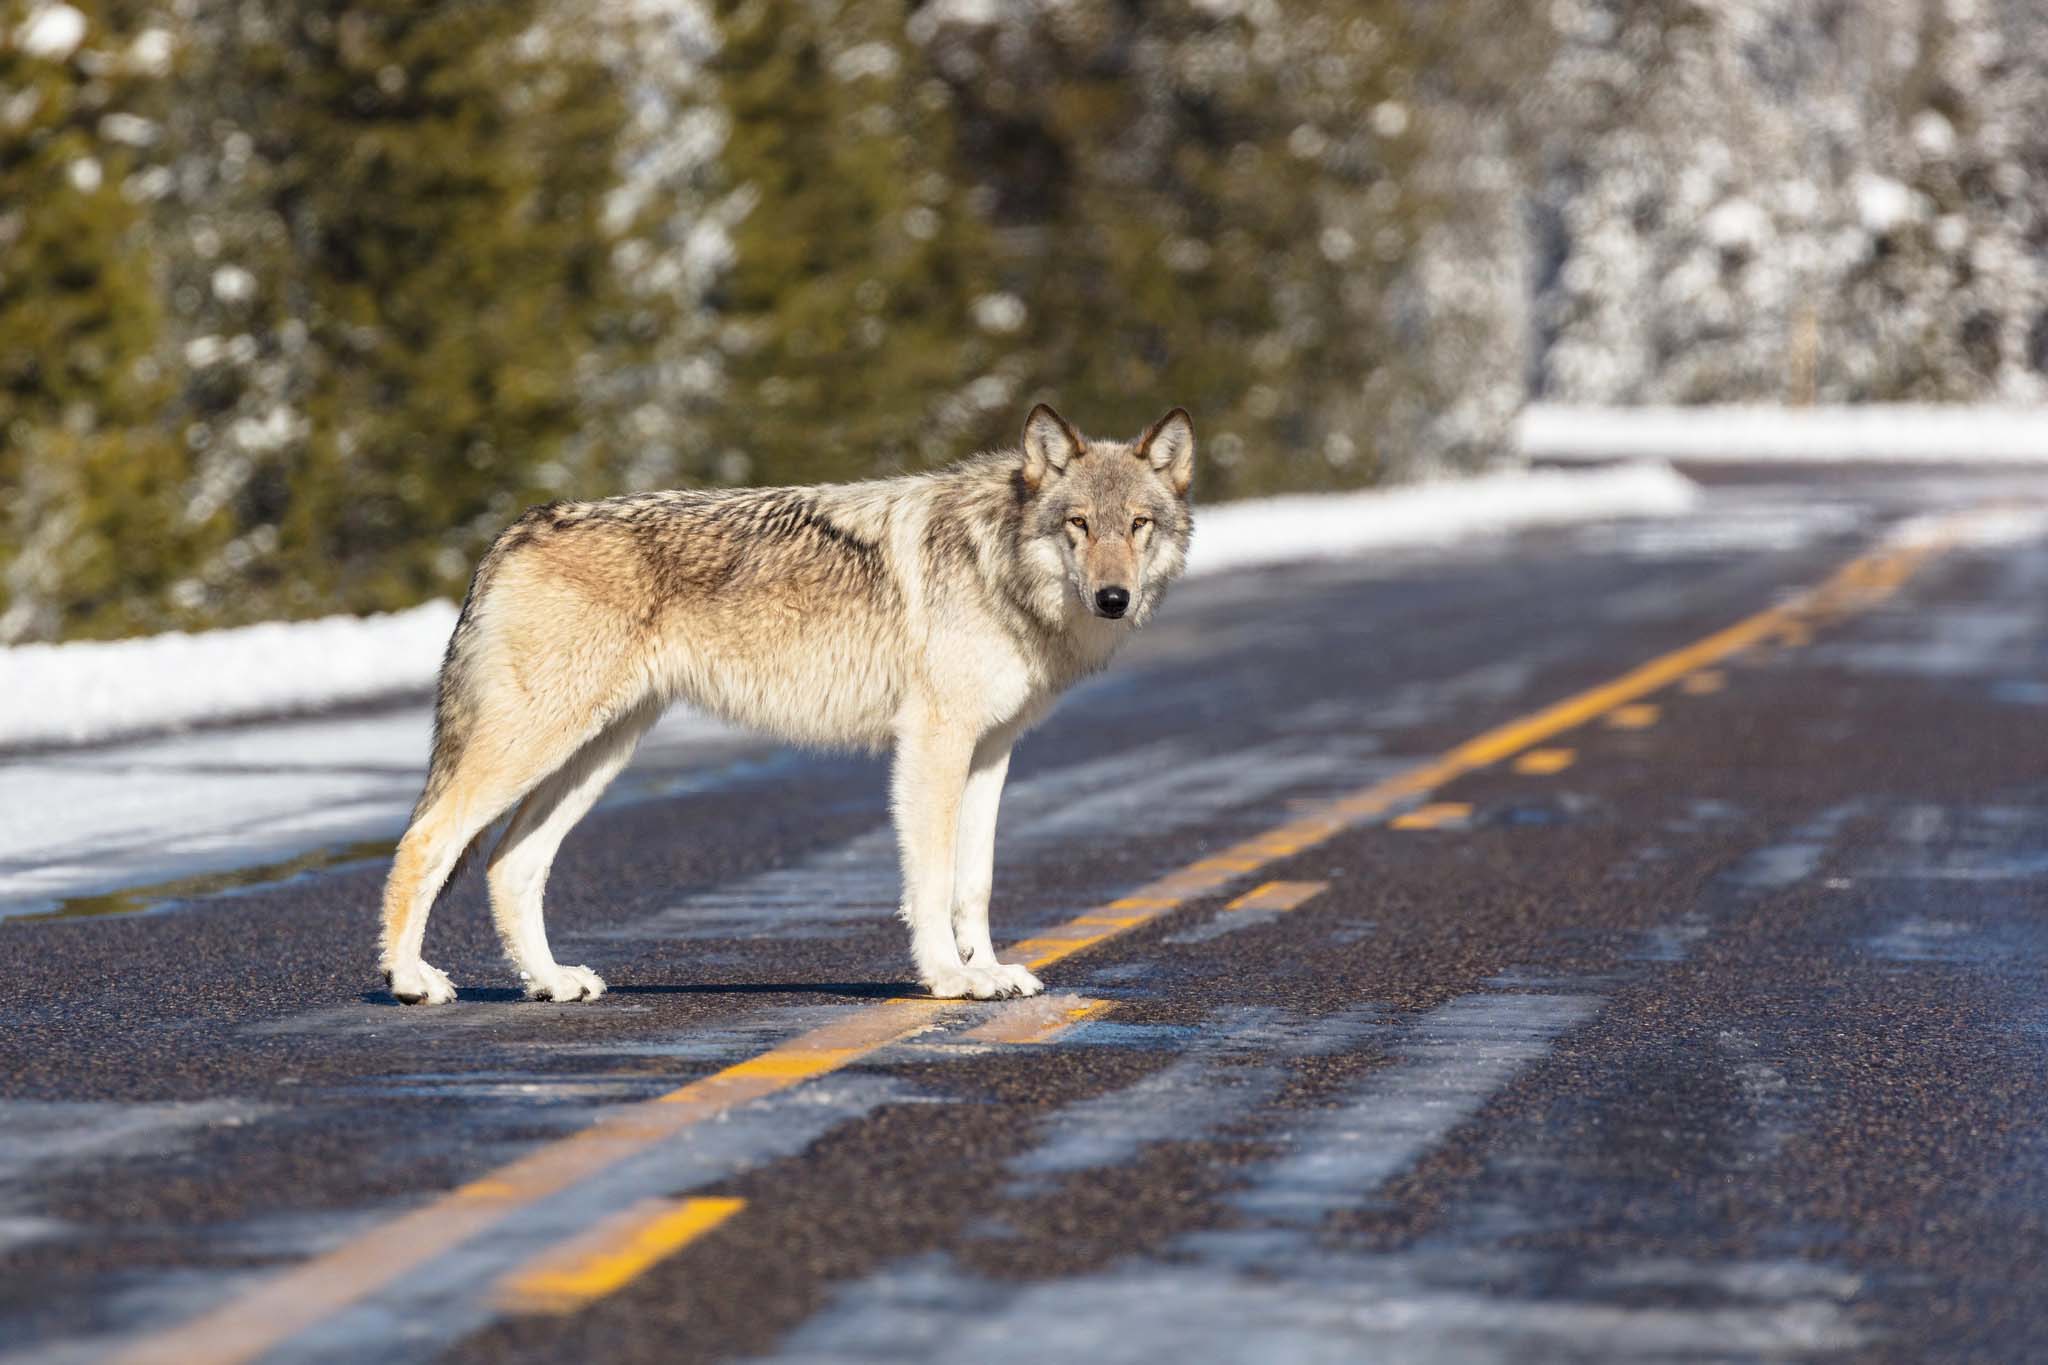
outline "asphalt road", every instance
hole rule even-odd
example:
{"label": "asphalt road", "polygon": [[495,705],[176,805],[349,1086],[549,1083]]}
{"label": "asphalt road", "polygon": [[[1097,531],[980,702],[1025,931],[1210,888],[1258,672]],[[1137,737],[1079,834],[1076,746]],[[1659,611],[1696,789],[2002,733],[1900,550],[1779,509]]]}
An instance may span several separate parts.
{"label": "asphalt road", "polygon": [[473,876],[433,920],[428,955],[466,988],[452,1007],[403,1010],[377,988],[370,948],[381,869],[365,848],[278,864],[273,840],[241,875],[0,922],[0,1351],[20,1360],[1179,1360],[2040,1359],[2048,1317],[2048,478],[1868,470],[1722,478],[1701,515],[1677,523],[1589,526],[1449,553],[1265,571],[1187,585],[1114,672],[1076,694],[1017,755],[999,843],[997,938],[1045,964],[1046,1001],[933,1005],[908,985],[878,764],[707,746],[690,780],[643,783],[570,836],[549,893],[557,951],[612,983],[596,1006],[525,1004],[509,988]]}

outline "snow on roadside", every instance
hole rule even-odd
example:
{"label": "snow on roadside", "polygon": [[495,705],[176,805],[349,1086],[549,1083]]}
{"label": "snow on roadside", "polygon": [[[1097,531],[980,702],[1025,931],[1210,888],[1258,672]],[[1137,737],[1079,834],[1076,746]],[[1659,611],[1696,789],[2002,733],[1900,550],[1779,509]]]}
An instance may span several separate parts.
{"label": "snow on roadside", "polygon": [[2048,464],[2048,408],[1893,404],[1797,408],[1770,405],[1601,407],[1537,404],[1526,407],[1516,422],[1514,442],[1524,459],[1559,461],[1650,459],[1689,462],[1946,462]]}
{"label": "snow on roadside", "polygon": [[2048,535],[2048,509],[2040,506],[1988,506],[1960,516],[1951,512],[1925,513],[1903,519],[1890,527],[1884,540],[1891,546],[1944,546],[1954,548],[1990,548],[2038,542]]}
{"label": "snow on roadside", "polygon": [[300,622],[265,624],[198,633],[171,633],[116,641],[24,645],[0,649],[0,747],[88,742],[206,722],[311,710],[430,688],[456,617],[455,603],[434,601],[406,611],[363,617],[336,616]]}
{"label": "snow on roadside", "polygon": [[[261,625],[194,634],[169,634],[118,641],[0,648],[0,748],[75,744],[221,721],[318,710],[430,689],[457,613],[454,603],[438,600],[401,613]],[[1697,497],[1693,484],[1661,465],[1636,465],[1585,471],[1518,471],[1384,490],[1252,500],[1202,508],[1189,570],[1193,574],[1380,550],[1442,546],[1468,538],[1540,525],[1684,513]]]}
{"label": "snow on roadside", "polygon": [[1632,517],[1669,517],[1690,511],[1698,497],[1698,487],[1663,464],[1630,464],[1590,471],[1514,470],[1461,479],[1342,494],[1283,496],[1197,508],[1197,529],[1187,572],[1196,575],[1261,565],[1346,556],[1367,551],[1448,546],[1472,537],[1542,526]]}

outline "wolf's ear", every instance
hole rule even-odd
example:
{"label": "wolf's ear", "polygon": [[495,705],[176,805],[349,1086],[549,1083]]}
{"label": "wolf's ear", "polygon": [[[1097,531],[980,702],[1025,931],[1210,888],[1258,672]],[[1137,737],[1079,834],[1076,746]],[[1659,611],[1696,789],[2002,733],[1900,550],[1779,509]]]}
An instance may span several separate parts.
{"label": "wolf's ear", "polygon": [[1031,410],[1024,423],[1023,444],[1025,458],[1023,476],[1029,488],[1038,489],[1049,472],[1063,471],[1071,459],[1086,453],[1086,446],[1079,434],[1050,406],[1040,403]]}
{"label": "wolf's ear", "polygon": [[1194,467],[1195,443],[1191,418],[1183,408],[1175,407],[1155,422],[1142,436],[1135,449],[1135,453],[1168,479],[1177,494],[1185,495],[1190,486]]}

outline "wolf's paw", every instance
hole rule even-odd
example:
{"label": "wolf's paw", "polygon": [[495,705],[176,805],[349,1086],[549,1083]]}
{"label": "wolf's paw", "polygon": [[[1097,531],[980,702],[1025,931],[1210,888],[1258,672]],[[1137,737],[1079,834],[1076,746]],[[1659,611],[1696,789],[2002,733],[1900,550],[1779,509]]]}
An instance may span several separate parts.
{"label": "wolf's paw", "polygon": [[1042,982],[1026,967],[1020,964],[998,964],[992,970],[1005,979],[1010,985],[1009,993],[1021,996],[1032,996],[1042,993],[1045,988]]}
{"label": "wolf's paw", "polygon": [[564,1003],[595,1000],[606,992],[606,983],[587,966],[556,966],[538,972],[522,973],[525,978],[525,993],[528,999]]}
{"label": "wolf's paw", "polygon": [[385,970],[385,981],[401,1004],[442,1004],[453,1000],[457,994],[455,985],[445,972],[423,962],[415,963]]}
{"label": "wolf's paw", "polygon": [[944,999],[968,998],[989,999],[1025,993],[1010,975],[1012,969],[999,966],[989,967],[960,966],[939,968],[925,974],[924,983],[933,997]]}

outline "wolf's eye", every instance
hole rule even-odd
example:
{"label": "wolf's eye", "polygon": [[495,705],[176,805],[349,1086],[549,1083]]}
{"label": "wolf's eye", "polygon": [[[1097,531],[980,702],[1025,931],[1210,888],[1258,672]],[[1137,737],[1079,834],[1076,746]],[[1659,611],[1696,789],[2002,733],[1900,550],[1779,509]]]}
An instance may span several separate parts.
{"label": "wolf's eye", "polygon": [[1152,520],[1149,516],[1140,515],[1133,518],[1130,530],[1135,533],[1152,524]]}
{"label": "wolf's eye", "polygon": [[1088,530],[1088,523],[1085,517],[1078,515],[1073,515],[1068,518],[1069,525],[1084,533]]}

